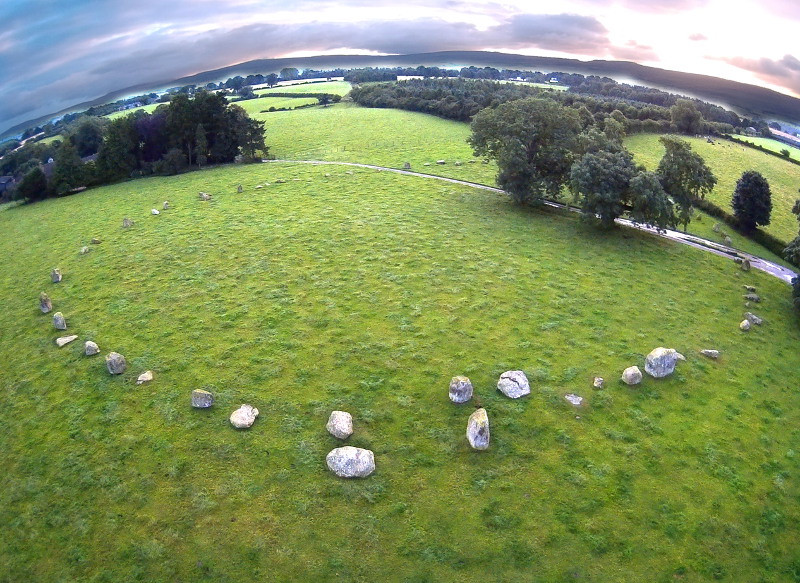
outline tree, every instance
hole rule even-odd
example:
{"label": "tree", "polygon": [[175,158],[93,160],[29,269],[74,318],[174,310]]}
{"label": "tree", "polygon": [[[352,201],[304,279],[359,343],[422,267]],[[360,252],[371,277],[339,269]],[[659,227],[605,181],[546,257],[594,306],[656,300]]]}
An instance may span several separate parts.
{"label": "tree", "polygon": [[201,122],[197,126],[195,140],[195,159],[198,167],[204,166],[207,162],[208,143],[205,130]]}
{"label": "tree", "polygon": [[657,175],[653,172],[641,171],[630,181],[630,197],[631,207],[630,218],[635,222],[654,227],[659,230],[674,227],[677,221],[674,211],[674,206],[662,187]]}
{"label": "tree", "polygon": [[482,110],[473,119],[469,141],[476,155],[495,159],[499,168],[497,183],[519,204],[539,203],[547,196],[554,198],[559,197],[563,186],[567,183],[579,132],[581,128],[579,116],[575,109],[563,107],[550,100],[540,99],[520,99]]}
{"label": "tree", "polygon": [[606,228],[612,226],[615,219],[622,215],[629,196],[630,183],[637,171],[632,155],[626,151],[600,151],[586,154],[572,166],[570,174],[570,187],[574,194],[581,197],[580,204],[583,216],[599,219],[601,225]]}
{"label": "tree", "polygon": [[692,151],[688,142],[671,136],[664,136],[659,139],[665,148],[665,153],[660,162],[656,173],[664,191],[674,200],[679,210],[678,221],[683,224],[685,230],[691,218],[693,210],[694,201],[704,196],[716,186],[717,179],[699,155]]}
{"label": "tree", "polygon": [[770,187],[768,181],[757,171],[751,170],[744,172],[736,184],[731,203],[736,218],[745,230],[751,231],[759,225],[768,225],[770,221],[770,215],[772,208]]}
{"label": "tree", "polygon": [[265,77],[265,81],[269,86],[270,87],[277,85],[279,79],[278,75],[274,73],[270,73]]}
{"label": "tree", "polygon": [[22,199],[30,201],[42,200],[48,196],[48,186],[46,177],[41,168],[37,166],[28,172],[17,187],[15,194],[15,199]]}
{"label": "tree", "polygon": [[[800,231],[797,237],[791,241],[784,251],[785,258],[795,266],[800,266]],[[793,291],[792,295],[793,301],[793,305],[800,310],[800,277],[795,277],[792,281]],[[800,223],[800,199],[795,201],[792,211]]]}
{"label": "tree", "polygon": [[112,120],[108,125],[105,139],[99,151],[96,164],[99,180],[104,183],[130,178],[131,174],[139,167],[140,149],[140,138],[136,128],[136,119],[133,115]]}
{"label": "tree", "polygon": [[70,125],[69,128],[65,131],[66,137],[72,141],[80,157],[88,156],[97,153],[102,145],[105,125],[107,124],[107,120],[103,118],[91,116],[83,116],[77,121]]}
{"label": "tree", "polygon": [[72,190],[81,186],[85,186],[81,159],[78,154],[70,139],[65,139],[57,153],[55,165],[53,173],[53,186],[56,193],[59,196],[67,193]]}
{"label": "tree", "polygon": [[675,104],[670,109],[671,120],[679,132],[691,135],[702,133],[706,127],[702,115],[693,102],[686,99],[678,99]]}
{"label": "tree", "polygon": [[283,80],[294,80],[299,78],[299,72],[297,68],[286,67],[286,68],[281,69],[280,74],[280,78]]}

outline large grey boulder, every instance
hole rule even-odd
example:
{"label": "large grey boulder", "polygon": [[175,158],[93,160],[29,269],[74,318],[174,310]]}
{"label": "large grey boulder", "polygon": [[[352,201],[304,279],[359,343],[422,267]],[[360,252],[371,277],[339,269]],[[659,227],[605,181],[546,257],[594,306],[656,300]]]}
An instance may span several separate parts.
{"label": "large grey boulder", "polygon": [[52,301],[46,293],[42,292],[40,293],[39,304],[40,310],[44,313],[49,313],[52,309]]}
{"label": "large grey boulder", "polygon": [[233,412],[230,417],[230,421],[233,426],[238,429],[243,429],[251,427],[258,416],[259,412],[257,408],[255,408],[248,404],[243,404],[241,407]]}
{"label": "large grey boulder", "polygon": [[54,283],[58,283],[62,281],[62,275],[60,269],[56,268],[54,268],[51,273],[51,281]]}
{"label": "large grey boulder", "polygon": [[214,402],[214,398],[212,393],[208,391],[201,389],[194,389],[191,394],[191,406],[195,408],[208,408],[212,406]]}
{"label": "large grey boulder", "polygon": [[663,378],[673,373],[675,368],[676,363],[680,360],[685,360],[684,356],[673,349],[658,347],[652,351],[646,356],[645,369],[647,373],[655,378]]}
{"label": "large grey boulder", "polygon": [[484,408],[480,408],[475,410],[471,415],[468,420],[466,436],[472,448],[478,450],[484,450],[488,449],[490,441],[490,435],[488,415]]}
{"label": "large grey boulder", "polygon": [[470,400],[473,395],[473,385],[468,377],[459,375],[452,378],[449,388],[449,398],[454,403],[464,403]]}
{"label": "large grey boulder", "polygon": [[353,420],[350,413],[342,411],[332,411],[327,422],[326,428],[330,434],[339,439],[347,439],[353,432]]}
{"label": "large grey boulder", "polygon": [[99,353],[99,346],[95,342],[91,341],[86,341],[84,347],[84,352],[86,356],[94,355]]}
{"label": "large grey boulder", "polygon": [[123,355],[116,352],[110,352],[105,358],[107,368],[110,374],[115,375],[121,374],[127,369],[127,363]]}
{"label": "large grey boulder", "polygon": [[56,312],[53,317],[53,323],[55,328],[59,330],[66,330],[67,328],[66,322],[64,317],[61,312]]}
{"label": "large grey boulder", "polygon": [[499,390],[508,397],[515,399],[526,395],[530,393],[530,388],[528,380],[523,371],[515,370],[506,372],[501,375],[497,385]]}
{"label": "large grey boulder", "polygon": [[635,385],[640,383],[642,379],[642,374],[638,366],[632,366],[625,369],[622,374],[622,379],[626,384],[631,385]]}
{"label": "large grey boulder", "polygon": [[70,335],[68,336],[60,337],[56,339],[56,343],[58,347],[62,347],[71,342],[77,339],[79,337],[76,335]]}
{"label": "large grey boulder", "polygon": [[329,469],[331,471],[339,477],[346,478],[357,478],[366,477],[373,473],[375,469],[374,453],[370,450],[349,446],[344,446],[330,451],[326,457],[326,462]]}

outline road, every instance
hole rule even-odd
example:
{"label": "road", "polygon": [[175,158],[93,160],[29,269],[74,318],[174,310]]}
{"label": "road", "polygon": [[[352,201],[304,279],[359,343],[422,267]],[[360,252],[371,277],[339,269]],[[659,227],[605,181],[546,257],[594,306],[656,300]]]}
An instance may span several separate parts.
{"label": "road", "polygon": [[[754,255],[696,236],[673,230],[658,230],[651,227],[635,223],[627,219],[617,218],[616,223],[623,226],[650,233],[656,236],[694,247],[732,260],[737,259],[746,259],[750,262],[751,268],[765,272],[789,284],[798,274],[788,268]],[[320,165],[336,165],[365,168],[442,181],[505,194],[502,189],[482,184],[407,170],[384,167],[375,165],[334,161],[290,160],[264,160],[265,163],[290,163]],[[567,209],[579,213],[579,209],[550,201],[543,203],[554,208]]]}

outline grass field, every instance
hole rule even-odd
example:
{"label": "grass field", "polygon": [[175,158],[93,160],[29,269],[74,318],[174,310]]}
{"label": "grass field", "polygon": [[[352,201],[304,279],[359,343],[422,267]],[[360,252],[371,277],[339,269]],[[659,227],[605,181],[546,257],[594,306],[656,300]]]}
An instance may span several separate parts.
{"label": "grass field", "polygon": [[[800,167],[792,163],[741,145],[722,140],[712,144],[701,138],[685,138],[691,145],[693,150],[705,159],[707,164],[718,178],[718,182],[712,193],[708,195],[709,200],[731,213],[730,203],[737,181],[746,170],[757,170],[769,181],[773,206],[770,225],[761,228],[786,242],[797,236],[798,228],[796,217],[791,212],[794,201],[800,198],[798,191],[800,184]],[[636,160],[652,171],[656,168],[663,154],[663,148],[657,135],[645,134],[636,134],[626,138],[626,145],[635,155]]]}
{"label": "grass field", "polygon": [[[514,208],[502,195],[370,170],[265,164],[219,168],[170,178],[148,178],[2,212],[0,346],[0,456],[0,581],[616,581],[792,581],[800,574],[797,540],[800,444],[800,331],[786,285],[759,272],[742,273],[727,260],[632,232],[600,233],[560,214]],[[349,443],[375,450],[378,471],[363,481],[341,481],[325,470],[325,454],[338,444],[323,428],[332,409],[351,411],[357,431]],[[492,443],[488,452],[470,452],[463,434],[471,405],[454,406],[447,399],[448,380],[455,374],[469,375],[490,418]],[[659,345],[677,348],[688,358],[671,377],[630,388],[617,381],[622,370]],[[46,291],[80,341],[57,349],[51,317],[38,312],[38,292]],[[500,372],[519,368],[528,372],[533,394],[518,401],[507,400],[494,389]],[[108,376],[101,357],[80,354],[84,339],[125,354],[131,367],[121,377]],[[742,334],[743,284],[758,286],[765,325]],[[258,406],[262,415],[248,432],[233,431],[226,418],[241,402]],[[204,387],[216,394],[214,409],[191,410],[189,392]],[[155,372],[153,382],[136,387],[134,378],[147,368]],[[697,355],[701,347],[722,350],[719,362]],[[563,398],[573,392],[587,399],[578,410]],[[78,252],[93,236],[103,239],[85,256]],[[50,269],[59,266],[64,282],[50,284]],[[590,389],[594,375],[606,378],[605,390]],[[174,208],[151,217],[165,198]],[[197,200],[199,190],[214,194],[210,203]],[[119,226],[126,215],[137,222],[130,230]]]}
{"label": "grass field", "polygon": [[296,93],[300,94],[307,93],[322,93],[337,94],[343,96],[349,92],[351,88],[350,83],[343,81],[332,81],[328,82],[322,82],[310,83],[286,86],[278,86],[268,89],[256,90],[257,94],[266,96],[272,93]]}
{"label": "grass field", "polygon": [[252,118],[272,107],[276,109],[282,108],[291,109],[306,105],[313,105],[318,103],[317,98],[289,98],[263,97],[255,99],[235,102],[235,105],[242,107]]}
{"label": "grass field", "polygon": [[[363,163],[401,169],[406,161],[416,171],[492,185],[495,181],[496,168],[494,164],[484,164],[474,158],[466,141],[470,134],[469,125],[419,113],[390,109],[363,108],[351,103],[342,103],[324,108],[312,108],[291,112],[277,112],[252,116],[265,122],[266,141],[270,148],[270,155],[280,159],[339,161]],[[437,160],[445,160],[446,164],[438,165]]]}
{"label": "grass field", "polygon": [[777,140],[769,138],[749,136],[739,135],[733,136],[740,140],[746,141],[758,146],[762,146],[763,148],[780,154],[782,150],[788,150],[790,153],[790,157],[796,160],[800,159],[800,148],[786,144]]}
{"label": "grass field", "polygon": [[148,113],[152,113],[158,106],[163,105],[163,103],[154,103],[151,104],[125,110],[112,113],[105,116],[108,119],[115,119],[120,117],[124,117],[138,111],[143,111]]}

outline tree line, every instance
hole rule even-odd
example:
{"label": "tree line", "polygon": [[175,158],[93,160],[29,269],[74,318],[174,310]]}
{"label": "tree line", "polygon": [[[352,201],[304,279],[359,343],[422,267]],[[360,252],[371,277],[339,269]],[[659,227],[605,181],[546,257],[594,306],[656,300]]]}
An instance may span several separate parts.
{"label": "tree line", "polygon": [[158,107],[152,114],[141,111],[109,121],[98,118],[83,118],[66,132],[65,139],[57,146],[32,145],[0,159],[0,172],[23,171],[24,176],[16,189],[15,198],[33,201],[52,196],[62,196],[82,187],[100,185],[151,174],[176,174],[192,168],[233,162],[240,156],[243,161],[259,160],[267,154],[262,123],[250,118],[242,108],[228,103],[224,95],[200,91],[192,98],[185,94],[178,94],[167,104]]}

